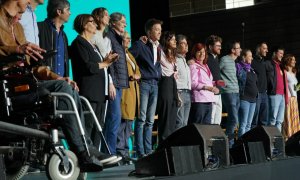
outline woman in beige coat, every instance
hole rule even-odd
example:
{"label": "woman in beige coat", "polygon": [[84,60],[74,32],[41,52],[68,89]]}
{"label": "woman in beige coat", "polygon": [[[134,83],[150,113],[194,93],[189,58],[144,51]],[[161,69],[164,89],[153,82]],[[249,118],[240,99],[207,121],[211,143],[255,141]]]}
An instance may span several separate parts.
{"label": "woman in beige coat", "polygon": [[128,33],[129,32],[125,32],[123,38],[123,47],[125,48],[129,79],[129,88],[122,91],[121,108],[122,118],[120,126],[118,131],[117,142],[117,153],[123,157],[123,162],[126,164],[130,163],[129,153],[129,149],[128,140],[131,135],[132,131],[132,124],[134,119],[138,116],[139,108],[139,86],[138,82],[141,76],[139,68],[134,58],[128,50],[130,43],[131,39]]}

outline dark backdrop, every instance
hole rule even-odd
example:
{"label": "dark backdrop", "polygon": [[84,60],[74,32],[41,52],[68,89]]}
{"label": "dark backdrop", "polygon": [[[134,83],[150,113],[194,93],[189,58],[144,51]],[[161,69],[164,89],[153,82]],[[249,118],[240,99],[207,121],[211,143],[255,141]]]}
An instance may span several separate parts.
{"label": "dark backdrop", "polygon": [[[169,5],[167,0],[153,0],[149,1],[135,0],[130,0],[132,37],[135,41],[140,36],[144,34],[144,24],[147,19],[154,17],[164,21],[163,30],[168,30],[173,29],[177,34],[181,33],[187,35],[189,38],[190,45],[196,42],[204,42],[206,37],[212,34],[220,35],[223,39],[224,44],[228,41],[233,39],[241,41],[241,45],[254,50],[257,43],[264,41],[268,43],[270,50],[272,46],[283,45],[286,49],[286,53],[290,53],[295,54],[297,58],[300,58],[300,1],[296,0],[274,0],[270,2],[253,6],[226,10],[222,10],[210,12],[170,18],[169,15]],[[243,40],[243,28],[242,23],[244,23],[244,43]]]}

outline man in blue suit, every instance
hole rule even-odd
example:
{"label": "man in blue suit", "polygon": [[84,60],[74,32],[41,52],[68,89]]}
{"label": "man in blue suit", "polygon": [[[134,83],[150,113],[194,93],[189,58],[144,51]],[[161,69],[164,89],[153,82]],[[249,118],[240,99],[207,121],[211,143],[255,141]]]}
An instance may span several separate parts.
{"label": "man in blue suit", "polygon": [[158,89],[158,82],[161,76],[160,58],[161,54],[161,47],[159,41],[161,35],[162,27],[163,22],[159,20],[155,19],[149,19],[145,25],[145,31],[147,35],[147,42],[140,40],[136,41],[129,50],[135,58],[140,68],[141,73],[140,94],[140,112],[135,124],[135,139],[136,147],[138,158],[144,157],[152,152],[152,131],[157,101]]}

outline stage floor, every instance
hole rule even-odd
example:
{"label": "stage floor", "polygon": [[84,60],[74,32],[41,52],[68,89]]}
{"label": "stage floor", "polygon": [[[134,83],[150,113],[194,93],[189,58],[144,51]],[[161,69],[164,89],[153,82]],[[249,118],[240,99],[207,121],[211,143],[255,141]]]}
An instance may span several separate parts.
{"label": "stage floor", "polygon": [[[134,170],[134,165],[127,165],[125,166],[120,166],[104,169],[103,171],[95,173],[88,173],[87,178],[89,180],[95,179],[108,180],[126,180],[139,179],[141,178],[133,177],[129,177],[128,174],[132,171]],[[21,180],[47,180],[47,177],[45,173],[43,172],[41,173],[29,173]]]}
{"label": "stage floor", "polygon": [[[173,176],[157,177],[153,176],[143,177],[128,176],[130,172],[134,171],[134,165],[120,166],[105,169],[101,172],[97,173],[88,173],[87,179],[90,180],[94,179],[109,180],[118,180],[147,179],[159,179],[192,180],[192,179],[199,180],[199,179],[204,180],[254,180],[299,180],[300,178],[299,172],[300,162],[300,157],[293,157],[284,159],[266,162],[265,163],[245,165],[236,165],[209,171],[201,172],[193,174],[189,174],[181,176]],[[31,173],[27,175],[21,180],[47,180],[45,173]]]}

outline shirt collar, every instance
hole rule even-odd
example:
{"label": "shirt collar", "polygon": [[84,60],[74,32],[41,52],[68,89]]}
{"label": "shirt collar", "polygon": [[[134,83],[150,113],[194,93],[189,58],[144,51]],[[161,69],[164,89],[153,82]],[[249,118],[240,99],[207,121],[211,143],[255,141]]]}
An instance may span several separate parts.
{"label": "shirt collar", "polygon": [[218,58],[216,57],[218,56],[210,52],[208,53],[213,56],[214,59]]}
{"label": "shirt collar", "polygon": [[[52,28],[54,28],[55,31],[56,29],[56,27],[54,23],[51,19],[47,18],[46,21]],[[63,25],[60,27],[60,31],[63,31],[64,27],[64,25]]]}
{"label": "shirt collar", "polygon": [[281,61],[273,59],[273,62],[278,65],[282,64],[281,63]]}
{"label": "shirt collar", "polygon": [[31,6],[29,4],[26,9],[28,11],[33,12],[33,10]]}
{"label": "shirt collar", "polygon": [[185,55],[179,54],[177,54],[177,57],[181,58],[185,58]]}
{"label": "shirt collar", "polygon": [[156,42],[152,41],[149,37],[149,41],[152,45],[157,46],[159,46],[159,41],[154,41]]}

